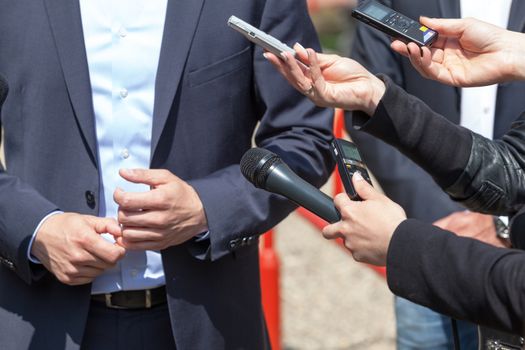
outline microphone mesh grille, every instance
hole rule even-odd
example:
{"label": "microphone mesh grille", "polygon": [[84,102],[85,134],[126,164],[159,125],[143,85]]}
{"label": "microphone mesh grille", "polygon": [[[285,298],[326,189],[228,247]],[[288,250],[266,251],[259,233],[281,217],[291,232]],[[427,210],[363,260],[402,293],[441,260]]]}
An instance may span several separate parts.
{"label": "microphone mesh grille", "polygon": [[240,162],[241,173],[252,183],[257,187],[264,188],[267,176],[267,172],[270,167],[278,161],[280,160],[279,156],[265,149],[259,148],[252,148],[244,154]]}

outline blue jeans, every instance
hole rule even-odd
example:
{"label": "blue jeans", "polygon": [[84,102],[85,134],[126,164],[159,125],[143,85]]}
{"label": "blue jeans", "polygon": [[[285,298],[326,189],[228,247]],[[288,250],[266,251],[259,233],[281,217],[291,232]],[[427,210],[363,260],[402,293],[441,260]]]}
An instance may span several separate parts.
{"label": "blue jeans", "polygon": [[[397,335],[397,350],[454,350],[454,343],[450,318],[439,314],[425,307],[413,303],[405,299],[395,297],[395,304]],[[457,321],[461,350],[474,350],[478,349],[478,333],[476,325],[462,321]]]}

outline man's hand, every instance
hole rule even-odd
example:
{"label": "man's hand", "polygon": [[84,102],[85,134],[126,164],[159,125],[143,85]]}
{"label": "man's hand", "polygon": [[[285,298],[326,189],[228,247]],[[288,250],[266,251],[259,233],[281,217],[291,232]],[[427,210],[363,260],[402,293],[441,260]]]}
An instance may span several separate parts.
{"label": "man's hand", "polygon": [[60,282],[70,285],[79,285],[89,283],[106,270],[114,266],[125,254],[125,248],[108,241],[101,236],[102,233],[108,233],[119,237],[121,231],[119,226],[115,220],[106,218],[100,218],[72,213],[55,214],[45,220],[36,234],[32,247],[31,254],[35,257],[51,272],[55,275]]}
{"label": "man's hand", "polygon": [[335,55],[318,54],[312,49],[306,50],[297,43],[294,47],[297,54],[297,58],[306,65],[299,65],[290,53],[283,53],[283,61],[267,51],[264,55],[288,81],[291,85],[319,106],[324,107],[337,107],[349,110],[361,110],[372,116],[385,90],[385,84],[357,62],[353,60]]}
{"label": "man's hand", "polygon": [[426,47],[419,48],[415,43],[405,44],[398,40],[394,41],[391,46],[395,51],[409,58],[413,66],[423,76],[449,85],[465,87],[488,85],[505,81],[525,78],[525,65],[523,61],[523,47],[525,43],[525,37],[522,33],[512,32],[488,23],[471,18],[461,19],[433,19],[420,17],[421,23],[439,32],[439,38],[430,49]]}
{"label": "man's hand", "polygon": [[122,227],[122,237],[117,238],[117,242],[127,249],[144,250],[161,250],[174,245],[178,245],[201,233],[208,231],[207,222],[202,203],[195,190],[188,184],[167,170],[123,169],[119,173],[127,181],[149,185],[151,190],[147,192],[139,193],[125,192],[118,188],[114,193],[114,200],[119,205],[118,220]]}
{"label": "man's hand", "polygon": [[458,235],[461,236],[473,238],[498,247],[508,247],[507,243],[497,237],[494,223],[493,216],[484,214],[476,213],[468,211],[461,211],[459,212],[455,212],[445,217],[434,222],[434,225],[446,230],[453,232]]}
{"label": "man's hand", "polygon": [[378,192],[356,172],[353,177],[353,184],[362,201],[351,201],[346,193],[336,195],[334,202],[341,215],[341,221],[327,226],[322,230],[325,238],[332,239],[342,237],[345,245],[351,252],[356,261],[382,266],[386,264],[386,259],[390,240],[395,230],[406,217],[404,210],[398,205],[382,194]]}

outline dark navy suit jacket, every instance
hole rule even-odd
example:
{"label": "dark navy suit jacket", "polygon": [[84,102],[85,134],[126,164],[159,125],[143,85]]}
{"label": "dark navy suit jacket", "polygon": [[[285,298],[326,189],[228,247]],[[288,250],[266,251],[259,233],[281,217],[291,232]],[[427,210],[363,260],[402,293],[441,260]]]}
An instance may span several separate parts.
{"label": "dark navy suit jacket", "polygon": [[[289,214],[294,208],[287,200],[255,188],[242,177],[238,163],[245,151],[250,148],[254,129],[256,144],[277,153],[301,176],[319,186],[325,181],[332,168],[329,151],[333,110],[319,109],[292,88],[262,56],[262,51],[226,25],[229,15],[235,15],[290,44],[301,41],[305,46],[319,47],[304,1],[290,0],[217,1],[207,0],[169,0],[156,84],[153,123],[151,168],[166,168],[188,182],[196,189],[204,205],[211,236],[206,242],[191,241],[162,251],[173,332],[178,349],[257,349],[268,347],[260,299],[257,237]],[[0,73],[9,81],[10,91],[1,115],[1,125],[4,130],[6,170],[0,169],[0,293],[0,343],[2,349],[75,349],[81,341],[89,305],[90,285],[71,287],[62,284],[40,266],[30,264],[26,257],[29,240],[38,223],[45,215],[54,210],[97,215],[100,201],[98,167],[92,98],[78,0],[0,0]]]}
{"label": "dark navy suit jacket", "polygon": [[[402,205],[409,217],[431,222],[464,208],[454,202],[437,186],[429,175],[411,161],[389,145],[366,134],[349,128],[349,132],[359,148],[366,163],[388,196],[393,200]],[[448,86],[423,78],[411,65],[409,60],[391,50],[389,37],[375,29],[363,24],[358,24],[351,56],[374,73],[383,73],[392,78],[394,82],[411,94],[421,99],[435,111],[456,123],[460,123],[460,89]],[[502,83],[498,88],[493,137],[498,139],[510,128],[510,124],[525,110],[525,83],[521,82]],[[402,0],[380,0],[385,4],[410,17],[416,19],[420,16],[454,18],[460,17],[459,0],[434,0],[424,1]],[[511,9],[508,28],[514,31],[523,31],[525,26],[525,2],[514,0]],[[346,125],[351,125],[349,119]]]}

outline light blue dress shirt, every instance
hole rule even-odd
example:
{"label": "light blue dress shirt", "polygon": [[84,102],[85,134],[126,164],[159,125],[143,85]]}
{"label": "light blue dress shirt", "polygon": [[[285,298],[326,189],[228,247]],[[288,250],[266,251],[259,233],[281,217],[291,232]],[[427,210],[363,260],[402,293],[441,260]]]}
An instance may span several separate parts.
{"label": "light blue dress shirt", "polygon": [[[98,150],[100,183],[100,205],[99,216],[117,218],[117,206],[113,199],[114,190],[119,187],[126,191],[138,192],[150,190],[146,185],[129,183],[120,177],[118,173],[120,168],[150,168],[152,125],[156,76],[166,13],[167,0],[140,1],[136,0],[80,0],[83,29],[93,97]],[[165,284],[163,268],[160,253],[155,251],[128,251],[118,265],[95,279],[92,288],[92,294],[112,292],[120,290],[132,290],[152,288]],[[107,239],[113,241],[112,235],[104,235]]]}

